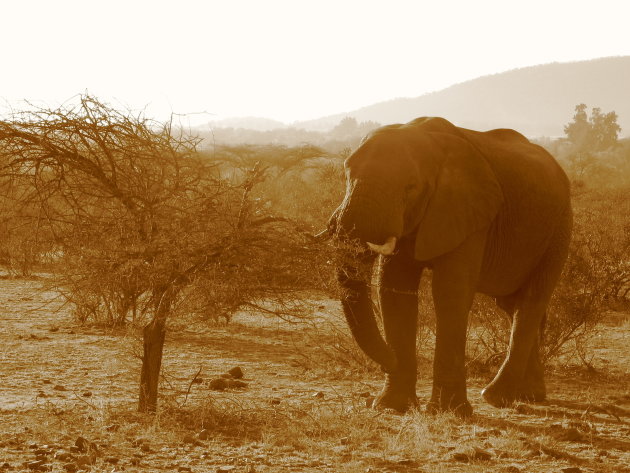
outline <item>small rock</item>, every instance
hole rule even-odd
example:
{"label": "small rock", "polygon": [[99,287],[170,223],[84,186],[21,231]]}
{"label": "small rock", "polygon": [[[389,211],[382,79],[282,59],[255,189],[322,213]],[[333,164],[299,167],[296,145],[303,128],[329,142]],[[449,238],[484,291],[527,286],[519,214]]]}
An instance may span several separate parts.
{"label": "small rock", "polygon": [[197,434],[197,438],[200,440],[208,440],[209,436],[210,438],[210,434],[209,430],[205,429],[203,429]]}
{"label": "small rock", "polygon": [[540,449],[536,449],[532,448],[527,452],[526,457],[529,458],[533,459],[539,457],[540,457],[544,454],[543,453]]}
{"label": "small rock", "polygon": [[192,384],[202,384],[204,381],[204,379],[200,377],[198,377],[193,379]]}
{"label": "small rock", "polygon": [[95,452],[98,450],[97,445],[93,442],[88,441],[88,440],[83,437],[79,436],[75,441],[75,445],[79,452]]}
{"label": "small rock", "polygon": [[452,454],[452,459],[456,461],[461,462],[468,463],[471,459],[467,453],[459,452],[457,452]]}
{"label": "small rock", "polygon": [[244,376],[244,374],[241,368],[237,366],[229,370],[228,373],[235,379],[242,379]]}
{"label": "small rock", "polygon": [[226,381],[228,389],[229,388],[246,388],[248,384],[244,382],[236,379],[227,379]]}
{"label": "small rock", "polygon": [[75,462],[77,466],[83,466],[94,465],[96,462],[96,455],[92,454],[90,455],[83,455],[76,458]]}
{"label": "small rock", "polygon": [[83,437],[79,436],[75,441],[75,446],[77,447],[79,451],[84,452],[88,450],[90,442],[86,439]]}
{"label": "small rock", "polygon": [[90,397],[94,394],[90,391],[86,391],[82,393],[82,396],[85,397]]}
{"label": "small rock", "polygon": [[42,379],[42,384],[52,384],[52,381],[48,379],[44,379],[43,381]]}
{"label": "small rock", "polygon": [[55,459],[60,461],[63,462],[68,462],[72,460],[74,460],[74,456],[72,453],[66,452],[58,452],[56,453],[55,454]]}
{"label": "small rock", "polygon": [[564,473],[581,473],[582,471],[580,468],[576,467],[566,467],[568,468],[563,468],[560,470]]}
{"label": "small rock", "polygon": [[188,444],[194,444],[194,445],[198,444],[198,441],[193,434],[187,433],[189,434],[184,435],[182,442]]}
{"label": "small rock", "polygon": [[272,405],[279,405],[281,402],[281,400],[276,398],[272,399],[270,401],[271,406]]}
{"label": "small rock", "polygon": [[53,390],[60,391],[67,391],[66,387],[58,384],[53,387]]}
{"label": "small rock", "polygon": [[119,463],[120,459],[117,457],[112,456],[108,457],[105,457],[104,460],[107,463],[112,464],[116,465],[115,464]]}
{"label": "small rock", "polygon": [[340,444],[343,445],[348,445],[350,440],[349,437],[344,437],[340,439]]}
{"label": "small rock", "polygon": [[312,397],[319,399],[323,399],[325,396],[326,395],[322,392],[320,391],[318,392],[313,394]]}
{"label": "small rock", "polygon": [[574,427],[571,427],[559,435],[559,440],[563,440],[573,442],[583,441],[583,435],[579,430]]}
{"label": "small rock", "polygon": [[146,453],[148,453],[152,452],[152,448],[148,444],[144,443],[141,445],[140,446],[140,450]]}
{"label": "small rock", "polygon": [[79,467],[76,463],[72,462],[68,462],[63,465],[64,470],[68,472],[69,473],[75,473],[77,470],[78,472]]}
{"label": "small rock", "polygon": [[227,380],[224,378],[216,378],[212,380],[211,380],[209,384],[210,389],[215,390],[221,391],[225,390],[228,386]]}
{"label": "small rock", "polygon": [[143,438],[140,437],[133,440],[131,440],[131,445],[134,447],[139,447],[143,444],[147,442],[147,440]]}

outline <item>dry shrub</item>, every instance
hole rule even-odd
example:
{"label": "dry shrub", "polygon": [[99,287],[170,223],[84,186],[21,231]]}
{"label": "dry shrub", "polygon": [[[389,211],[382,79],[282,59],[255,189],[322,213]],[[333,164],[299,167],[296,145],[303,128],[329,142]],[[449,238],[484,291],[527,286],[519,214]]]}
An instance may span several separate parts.
{"label": "dry shrub", "polygon": [[369,359],[356,343],[349,330],[343,316],[339,316],[341,309],[337,309],[329,315],[316,315],[302,322],[305,329],[294,337],[295,356],[301,367],[316,375],[321,374],[329,378],[338,379],[356,379],[357,375],[373,374],[379,372],[377,365]]}
{"label": "dry shrub", "polygon": [[[272,214],[256,193],[274,168],[274,154],[257,152],[245,157],[231,180],[221,177],[221,161],[204,158],[197,153],[198,139],[180,133],[169,124],[161,124],[129,112],[120,112],[87,95],[56,110],[38,109],[17,114],[10,120],[0,122],[0,149],[10,177],[9,197],[37,209],[47,230],[48,243],[60,249],[55,274],[57,288],[76,306],[78,318],[119,325],[134,321],[142,325],[144,345],[140,408],[154,410],[157,401],[157,384],[167,320],[181,310],[203,310],[225,314],[246,303],[294,300],[297,306],[296,291],[319,284],[317,248],[304,227],[289,218]],[[33,221],[24,213],[20,220],[27,226]],[[182,302],[194,301],[195,307]],[[285,158],[292,153],[284,149]]]}

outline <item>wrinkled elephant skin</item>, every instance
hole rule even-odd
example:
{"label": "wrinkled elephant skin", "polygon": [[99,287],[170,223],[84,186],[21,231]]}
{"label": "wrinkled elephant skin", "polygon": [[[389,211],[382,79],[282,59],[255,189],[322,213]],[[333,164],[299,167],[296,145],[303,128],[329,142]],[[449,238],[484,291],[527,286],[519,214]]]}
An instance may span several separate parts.
{"label": "wrinkled elephant skin", "polygon": [[[489,294],[512,316],[513,324],[508,353],[494,380],[483,390],[483,398],[494,407],[508,406],[516,400],[542,401],[546,394],[539,344],[547,307],[566,258],[571,234],[572,216],[568,178],[551,155],[515,131],[507,129],[479,132],[457,127],[442,118],[420,118],[406,124],[386,126],[372,132],[346,161],[346,197],[330,219],[338,244],[337,276],[342,290],[342,307],[356,342],[386,373],[386,384],[374,404],[403,411],[416,404],[416,335],[418,311],[418,285],[424,269],[432,270],[432,290],[436,314],[436,341],[433,372],[433,392],[427,408],[431,411],[451,410],[464,417],[473,413],[467,398],[465,363],[467,319],[475,292]],[[378,260],[378,302],[384,333],[379,330],[370,296],[371,270],[373,260]]]}

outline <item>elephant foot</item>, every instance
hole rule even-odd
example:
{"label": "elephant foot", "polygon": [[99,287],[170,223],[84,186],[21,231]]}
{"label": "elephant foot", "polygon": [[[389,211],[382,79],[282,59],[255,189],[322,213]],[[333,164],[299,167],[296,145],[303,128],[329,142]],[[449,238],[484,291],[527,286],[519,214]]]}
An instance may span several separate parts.
{"label": "elephant foot", "polygon": [[485,401],[495,407],[503,408],[512,406],[515,401],[528,402],[543,402],[546,398],[546,390],[544,381],[540,380],[535,382],[528,382],[514,383],[504,382],[496,379],[483,389],[481,394]]}
{"label": "elephant foot", "polygon": [[473,414],[473,409],[470,403],[466,400],[455,404],[455,403],[447,405],[446,406],[438,402],[434,401],[430,401],[426,406],[426,412],[430,414],[436,414],[444,412],[452,412],[456,416],[460,418],[465,419],[470,418]]}
{"label": "elephant foot", "polygon": [[522,402],[533,403],[544,402],[546,399],[546,390],[544,382],[539,382],[535,383],[530,383],[517,389],[515,399]]}
{"label": "elephant foot", "polygon": [[[465,387],[462,392],[455,394],[451,394],[452,390],[438,389],[434,387],[431,399],[426,407],[426,413],[435,414],[443,412],[451,412],[458,417],[463,418],[467,418],[471,417],[473,413],[473,409],[470,403],[468,402]],[[456,391],[462,391],[461,389]]]}
{"label": "elephant foot", "polygon": [[494,407],[501,408],[510,407],[516,399],[516,392],[512,389],[501,389],[496,385],[491,383],[491,384],[485,387],[481,392],[482,397],[486,402]]}
{"label": "elephant foot", "polygon": [[398,379],[394,376],[389,375],[385,385],[381,392],[372,403],[372,407],[376,409],[392,409],[399,413],[403,413],[412,408],[417,407],[418,401],[415,391],[415,381],[406,381]]}

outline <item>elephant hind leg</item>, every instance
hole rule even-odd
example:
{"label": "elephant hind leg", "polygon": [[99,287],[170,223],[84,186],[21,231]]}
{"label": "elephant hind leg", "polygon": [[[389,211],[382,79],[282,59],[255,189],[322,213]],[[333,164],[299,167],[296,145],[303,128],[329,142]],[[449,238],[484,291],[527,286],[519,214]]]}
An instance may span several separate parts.
{"label": "elephant hind leg", "polygon": [[[493,381],[482,391],[482,395],[487,402],[496,407],[508,407],[516,400],[533,400],[544,396],[544,384],[542,368],[539,357],[539,328],[544,317],[550,294],[536,294],[528,289],[529,296],[519,305],[514,314],[510,342],[507,356]],[[540,389],[533,389],[536,385]]]}
{"label": "elephant hind leg", "polygon": [[544,377],[544,366],[540,357],[540,342],[542,338],[542,330],[546,316],[543,316],[543,320],[539,334],[536,338],[531,350],[523,378],[516,391],[516,400],[524,402],[543,402],[546,398],[546,387]]}
{"label": "elephant hind leg", "polygon": [[571,215],[568,211],[563,221],[554,235],[547,250],[535,271],[523,287],[515,294],[513,304],[514,312],[511,336],[507,357],[493,381],[482,392],[484,399],[492,405],[499,407],[510,406],[515,400],[542,401],[545,397],[544,372],[539,352],[540,338],[546,317],[546,312],[554,289],[560,277],[568,252],[569,237],[571,225]]}
{"label": "elephant hind leg", "polygon": [[[543,402],[546,398],[546,388],[544,378],[544,369],[540,354],[540,346],[546,321],[546,312],[541,322],[538,335],[535,339],[530,352],[524,374],[523,378],[516,388],[515,399],[524,402]],[[496,298],[497,305],[513,320],[519,304],[519,293]]]}

